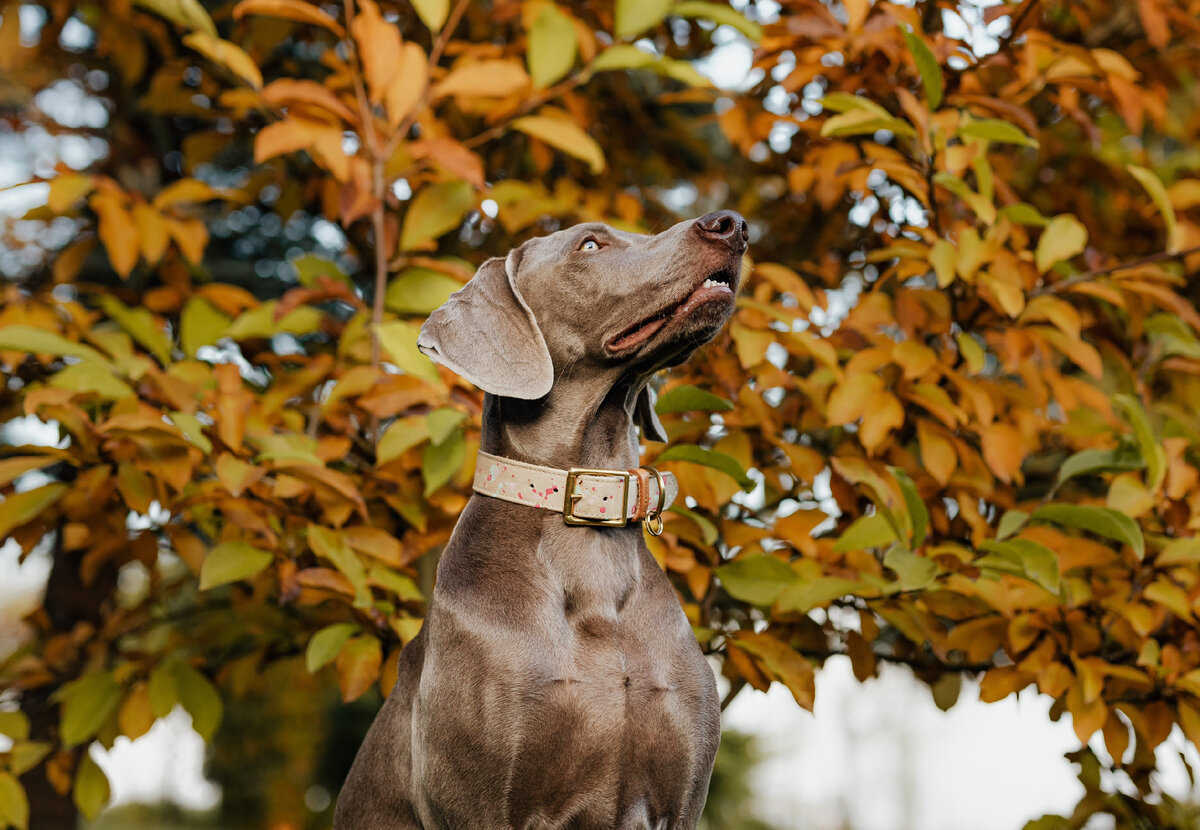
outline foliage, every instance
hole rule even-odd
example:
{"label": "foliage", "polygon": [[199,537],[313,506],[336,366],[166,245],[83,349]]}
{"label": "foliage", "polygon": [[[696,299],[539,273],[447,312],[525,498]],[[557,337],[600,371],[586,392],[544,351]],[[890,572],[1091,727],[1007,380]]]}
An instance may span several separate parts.
{"label": "foliage", "polygon": [[[1082,744],[1099,734],[1134,803],[1156,800],[1153,751],[1175,725],[1200,742],[1200,540],[1200,314],[1196,0],[1029,0],[985,9],[928,0],[909,6],[865,0],[786,0],[779,11],[702,2],[610,3],[248,0],[222,5],[185,0],[46,2],[5,6],[0,31],[0,97],[17,139],[55,147],[32,158],[46,201],[4,230],[0,358],[7,376],[0,419],[55,424],[56,445],[8,445],[0,462],[0,536],[53,556],[53,573],[29,642],[1,665],[0,678],[21,710],[0,712],[0,731],[16,742],[0,759],[0,823],[49,827],[56,792],[90,814],[108,798],[85,747],[139,734],[178,703],[212,736],[228,701],[260,691],[266,666],[300,660],[351,700],[393,682],[399,647],[418,631],[436,557],[467,497],[480,420],[480,393],[415,351],[419,320],[472,274],[472,264],[553,228],[592,218],[643,231],[717,207],[736,207],[752,221],[754,263],[730,331],[665,382],[662,411],[672,446],[646,449],[679,476],[687,497],[651,548],[674,579],[702,646],[720,656],[733,690],[782,682],[811,709],[815,666],[844,654],[864,681],[882,660],[910,665],[947,707],[959,673],[981,673],[986,701],[1034,684],[1070,717]],[[695,66],[736,31],[758,42],[748,90],[715,90]],[[60,103],[64,96],[102,103],[102,117]],[[1108,808],[1089,796],[1075,818]]]}

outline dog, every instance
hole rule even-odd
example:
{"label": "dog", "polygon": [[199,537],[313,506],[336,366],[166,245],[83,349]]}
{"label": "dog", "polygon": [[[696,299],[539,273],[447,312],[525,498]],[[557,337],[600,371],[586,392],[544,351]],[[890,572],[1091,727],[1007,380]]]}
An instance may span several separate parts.
{"label": "dog", "polygon": [[334,830],[615,830],[689,830],[696,827],[705,801],[720,730],[716,683],[668,579],[647,550],[639,520],[661,533],[661,513],[675,489],[672,479],[638,467],[637,425],[646,439],[666,441],[648,382],[659,369],[680,364],[721,329],[733,313],[748,236],[746,221],[733,211],[719,211],[646,236],[591,222],[529,240],[503,258],[488,259],[467,284],[430,315],[417,340],[421,351],[485,391],[480,457],[473,494],[442,554],[426,621],[399,657],[398,679],[358,752],[335,808]]}

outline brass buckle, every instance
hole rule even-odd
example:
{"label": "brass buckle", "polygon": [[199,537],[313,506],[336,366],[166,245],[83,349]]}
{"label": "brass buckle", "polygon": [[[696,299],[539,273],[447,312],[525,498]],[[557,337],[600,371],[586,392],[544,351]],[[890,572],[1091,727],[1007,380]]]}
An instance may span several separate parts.
{"label": "brass buckle", "polygon": [[[628,509],[629,487],[632,476],[630,472],[585,468],[572,468],[567,471],[566,490],[564,494],[563,517],[566,525],[582,525],[624,527],[628,524]],[[576,479],[583,475],[590,476],[621,478],[625,484],[622,490],[622,503],[619,518],[609,519],[599,519],[574,515],[575,502],[582,498],[582,494],[575,494]]]}
{"label": "brass buckle", "polygon": [[661,473],[654,467],[644,468],[655,477],[659,490],[658,505],[653,511],[647,510],[647,514],[643,520],[645,529],[653,536],[660,536],[664,528],[664,523],[662,515],[666,500],[666,488],[665,481]]}

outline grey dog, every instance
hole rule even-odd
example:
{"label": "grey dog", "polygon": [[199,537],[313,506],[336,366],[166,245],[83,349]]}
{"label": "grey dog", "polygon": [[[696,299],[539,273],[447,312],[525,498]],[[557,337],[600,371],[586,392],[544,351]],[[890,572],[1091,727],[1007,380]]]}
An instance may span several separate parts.
{"label": "grey dog", "polygon": [[[335,830],[553,830],[683,830],[697,827],[719,739],[719,704],[715,682],[668,580],[645,546],[641,527],[567,526],[561,514],[474,494],[442,555],[424,628],[401,652],[398,681],[370,729],[341,792],[335,815]],[[732,315],[748,234],[741,215],[721,210],[647,237],[591,222],[528,241],[503,258],[491,259],[423,325],[418,344],[422,351],[486,391],[481,450],[532,464],[626,470],[638,465],[637,424],[647,439],[666,441],[647,382],[657,370],[680,363],[717,333]]]}

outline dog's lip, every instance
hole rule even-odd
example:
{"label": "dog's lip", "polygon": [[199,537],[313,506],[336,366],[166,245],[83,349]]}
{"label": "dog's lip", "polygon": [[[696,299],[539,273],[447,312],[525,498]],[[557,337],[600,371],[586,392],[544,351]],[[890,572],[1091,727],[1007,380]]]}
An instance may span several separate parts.
{"label": "dog's lip", "polygon": [[605,349],[612,354],[626,352],[647,342],[671,321],[685,317],[701,305],[711,301],[732,299],[740,271],[740,257],[721,268],[710,272],[681,299],[669,305],[652,315],[625,329],[606,343]]}

